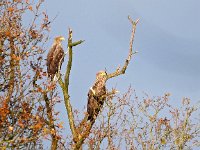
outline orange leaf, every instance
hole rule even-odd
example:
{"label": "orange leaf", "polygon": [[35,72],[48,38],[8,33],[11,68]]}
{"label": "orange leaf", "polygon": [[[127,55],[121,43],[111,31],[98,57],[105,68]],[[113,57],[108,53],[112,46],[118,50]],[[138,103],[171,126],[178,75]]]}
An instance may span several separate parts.
{"label": "orange leaf", "polygon": [[43,92],[42,88],[38,87],[37,91],[39,92]]}
{"label": "orange leaf", "polygon": [[33,10],[32,6],[29,6],[28,9],[32,11],[33,11]]}
{"label": "orange leaf", "polygon": [[40,123],[38,123],[33,127],[36,129],[40,129],[42,127],[42,123],[38,122]]}
{"label": "orange leaf", "polygon": [[10,12],[13,12],[14,10],[14,8],[13,7],[9,7],[6,9]]}
{"label": "orange leaf", "polygon": [[64,128],[63,127],[64,122],[62,122],[58,124],[59,129],[60,128]]}
{"label": "orange leaf", "polygon": [[21,119],[20,121],[19,119],[18,124],[21,128],[24,128],[24,125]]}
{"label": "orange leaf", "polygon": [[21,58],[18,56],[14,54],[10,57],[13,59],[19,61]]}
{"label": "orange leaf", "polygon": [[22,0],[13,0],[16,2],[20,3]]}
{"label": "orange leaf", "polygon": [[5,34],[6,36],[10,36],[11,35],[10,31],[6,31]]}
{"label": "orange leaf", "polygon": [[12,131],[13,131],[14,128],[11,126],[9,126],[9,130]]}

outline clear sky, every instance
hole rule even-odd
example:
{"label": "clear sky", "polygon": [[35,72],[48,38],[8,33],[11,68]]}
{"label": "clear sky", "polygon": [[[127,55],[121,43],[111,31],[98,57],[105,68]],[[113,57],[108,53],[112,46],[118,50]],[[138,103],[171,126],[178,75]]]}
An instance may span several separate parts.
{"label": "clear sky", "polygon": [[[130,85],[135,89],[140,96],[144,91],[152,96],[162,96],[166,91],[172,94],[171,103],[176,105],[181,102],[181,98],[189,96],[194,103],[200,100],[200,8],[200,0],[108,0],[49,0],[44,3],[44,8],[52,19],[58,14],[52,25],[51,32],[51,39],[49,42],[49,49],[55,36],[60,35],[67,37],[67,28],[72,27],[74,34],[74,40],[85,40],[85,42],[74,49],[74,55],[71,78],[70,88],[72,105],[78,108],[83,108],[87,103],[87,94],[88,90],[95,80],[95,73],[107,67],[107,72],[113,72],[120,64],[122,65],[128,53],[129,42],[131,31],[131,26],[127,18],[128,14],[134,19],[140,18],[140,21],[137,27],[136,35],[134,45],[134,49],[140,52],[132,60],[128,68],[126,75],[113,79],[107,83],[108,88],[115,87],[122,93],[126,91]],[[66,61],[62,67],[62,72],[65,72]],[[65,48],[67,43],[63,43]]]}

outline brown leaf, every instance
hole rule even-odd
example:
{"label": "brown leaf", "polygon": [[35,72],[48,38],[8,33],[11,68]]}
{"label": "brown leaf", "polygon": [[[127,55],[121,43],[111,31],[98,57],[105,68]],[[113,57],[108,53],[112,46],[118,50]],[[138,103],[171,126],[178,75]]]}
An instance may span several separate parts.
{"label": "brown leaf", "polygon": [[27,8],[31,11],[33,11],[33,10],[32,6],[30,6]]}
{"label": "brown leaf", "polygon": [[14,10],[14,8],[13,7],[9,7],[6,9],[10,12],[13,12]]}

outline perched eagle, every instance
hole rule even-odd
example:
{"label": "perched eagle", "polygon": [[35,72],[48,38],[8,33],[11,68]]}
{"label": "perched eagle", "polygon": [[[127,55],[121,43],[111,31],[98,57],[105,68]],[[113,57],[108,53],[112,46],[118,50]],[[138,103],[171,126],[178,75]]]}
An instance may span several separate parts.
{"label": "perched eagle", "polygon": [[104,71],[99,71],[96,75],[96,80],[94,84],[90,89],[88,93],[88,102],[87,106],[88,120],[90,120],[90,122],[93,122],[96,117],[97,117],[99,112],[103,106],[104,102],[106,99],[105,94],[106,96],[106,88],[105,86],[107,78],[107,73]]}
{"label": "perched eagle", "polygon": [[65,40],[63,36],[59,36],[54,39],[54,42],[47,56],[47,67],[48,77],[50,77],[52,81],[53,80],[55,76],[58,71],[59,67],[60,64],[60,68],[64,60],[64,51],[62,47],[62,43],[60,43],[64,40]]}

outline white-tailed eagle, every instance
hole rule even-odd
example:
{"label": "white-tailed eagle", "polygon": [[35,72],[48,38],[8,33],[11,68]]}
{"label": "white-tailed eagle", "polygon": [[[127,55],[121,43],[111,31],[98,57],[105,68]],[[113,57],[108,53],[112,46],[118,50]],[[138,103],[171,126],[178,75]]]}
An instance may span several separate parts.
{"label": "white-tailed eagle", "polygon": [[87,106],[88,120],[90,120],[90,122],[93,122],[95,118],[96,118],[99,113],[99,112],[103,106],[104,102],[106,99],[106,86],[105,86],[107,78],[107,73],[104,71],[99,71],[96,75],[96,80],[94,84],[90,89],[88,93],[88,102]]}
{"label": "white-tailed eagle", "polygon": [[61,43],[64,39],[64,37],[63,36],[59,36],[54,39],[54,42],[47,56],[47,69],[48,77],[52,79],[50,80],[53,80],[56,74],[60,68],[64,60],[64,51],[62,47],[62,43]]}

